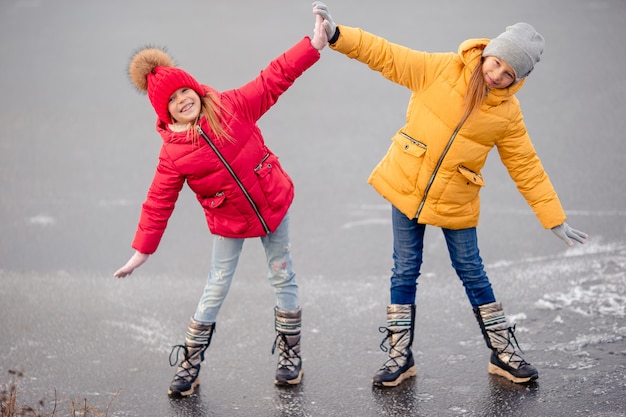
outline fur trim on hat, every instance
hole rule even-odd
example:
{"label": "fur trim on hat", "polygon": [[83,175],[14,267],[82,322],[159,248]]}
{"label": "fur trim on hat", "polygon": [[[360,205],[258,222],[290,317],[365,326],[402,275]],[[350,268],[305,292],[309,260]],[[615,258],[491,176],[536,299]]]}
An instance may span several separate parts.
{"label": "fur trim on hat", "polygon": [[157,47],[147,46],[139,49],[135,52],[130,62],[128,70],[128,74],[131,81],[140,92],[146,93],[148,88],[148,76],[150,73],[154,73],[154,69],[159,66],[168,67],[175,67],[175,64],[173,60],[167,53],[166,49],[163,47]]}

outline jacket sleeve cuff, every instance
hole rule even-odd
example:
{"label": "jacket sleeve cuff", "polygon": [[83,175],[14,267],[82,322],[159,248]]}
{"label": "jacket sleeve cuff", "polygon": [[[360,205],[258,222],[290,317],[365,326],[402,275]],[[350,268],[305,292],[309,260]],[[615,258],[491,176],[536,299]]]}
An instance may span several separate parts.
{"label": "jacket sleeve cuff", "polygon": [[337,41],[340,35],[340,31],[339,26],[336,26],[336,28],[335,32],[332,37],[328,41],[329,44],[332,45]]}

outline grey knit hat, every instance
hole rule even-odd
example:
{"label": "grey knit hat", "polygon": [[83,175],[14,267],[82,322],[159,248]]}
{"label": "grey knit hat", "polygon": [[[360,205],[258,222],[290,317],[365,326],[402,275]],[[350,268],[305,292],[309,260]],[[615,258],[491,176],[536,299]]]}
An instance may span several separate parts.
{"label": "grey knit hat", "polygon": [[506,31],[502,33],[488,43],[483,52],[483,56],[494,56],[503,60],[512,67],[516,75],[516,82],[529,75],[533,69],[535,64],[539,61],[545,45],[544,38],[529,24],[520,22],[506,28]]}

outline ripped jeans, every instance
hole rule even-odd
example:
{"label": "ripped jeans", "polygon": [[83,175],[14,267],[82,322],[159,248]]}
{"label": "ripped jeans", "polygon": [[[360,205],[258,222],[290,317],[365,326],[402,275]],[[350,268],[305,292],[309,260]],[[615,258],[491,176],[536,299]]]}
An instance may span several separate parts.
{"label": "ripped jeans", "polygon": [[[214,238],[210,273],[202,296],[198,304],[194,317],[196,321],[207,323],[214,323],[221,307],[228,293],[235,272],[245,239],[216,236]],[[278,308],[287,311],[294,310],[299,307],[298,298],[298,287],[295,281],[295,274],[292,269],[292,262],[290,250],[289,229],[289,213],[285,217],[275,232],[260,238],[265,251],[268,267],[268,279],[273,288],[276,295]]]}

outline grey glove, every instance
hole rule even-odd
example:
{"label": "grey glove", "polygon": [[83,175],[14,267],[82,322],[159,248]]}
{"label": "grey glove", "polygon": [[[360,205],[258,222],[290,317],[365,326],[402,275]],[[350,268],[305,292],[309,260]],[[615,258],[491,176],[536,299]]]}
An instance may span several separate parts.
{"label": "grey glove", "polygon": [[565,222],[551,229],[554,234],[561,239],[569,246],[574,246],[572,239],[580,243],[584,243],[588,237],[586,233],[573,229]]}
{"label": "grey glove", "polygon": [[333,20],[329,13],[328,8],[323,2],[319,1],[315,1],[313,4],[313,13],[321,16],[324,20],[323,26],[326,31],[329,40],[332,39],[335,34],[336,30],[336,25]]}

